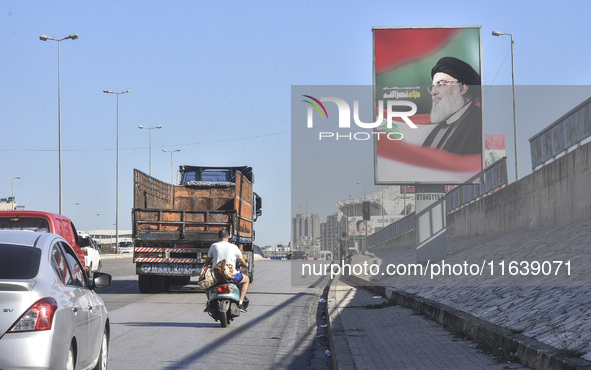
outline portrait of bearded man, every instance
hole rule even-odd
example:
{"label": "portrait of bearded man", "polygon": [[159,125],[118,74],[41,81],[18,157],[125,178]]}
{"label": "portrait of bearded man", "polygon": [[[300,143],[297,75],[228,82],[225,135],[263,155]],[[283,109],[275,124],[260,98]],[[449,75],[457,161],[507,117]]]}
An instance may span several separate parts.
{"label": "portrait of bearded man", "polygon": [[432,85],[428,87],[432,100],[432,107],[430,116],[431,122],[438,123],[424,141],[423,146],[441,149],[457,155],[473,155],[482,153],[482,112],[479,102],[481,91],[481,77],[468,63],[453,57],[445,57],[440,59],[431,71]]}

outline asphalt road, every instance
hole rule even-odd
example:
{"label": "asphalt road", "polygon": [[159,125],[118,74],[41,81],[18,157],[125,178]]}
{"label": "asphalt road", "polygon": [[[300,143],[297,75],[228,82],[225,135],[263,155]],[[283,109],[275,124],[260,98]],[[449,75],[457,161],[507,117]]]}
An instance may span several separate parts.
{"label": "asphalt road", "polygon": [[294,286],[290,280],[290,261],[256,261],[255,282],[251,285],[248,295],[250,302],[248,312],[235,319],[227,328],[221,328],[204,310],[206,299],[205,294],[194,284],[162,294],[139,294],[134,266],[130,258],[112,260],[104,259],[102,271],[113,275],[113,282],[111,287],[97,291],[106,303],[110,315],[111,331],[109,369],[226,369],[230,368],[251,369],[331,369],[330,357],[326,355],[328,341],[324,317],[325,304],[320,301],[325,294],[326,280],[318,280],[302,286]]}

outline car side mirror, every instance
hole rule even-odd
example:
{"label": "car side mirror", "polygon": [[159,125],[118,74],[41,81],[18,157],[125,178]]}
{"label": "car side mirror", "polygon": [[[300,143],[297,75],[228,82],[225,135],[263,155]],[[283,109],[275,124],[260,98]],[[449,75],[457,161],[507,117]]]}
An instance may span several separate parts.
{"label": "car side mirror", "polygon": [[93,289],[97,289],[106,288],[110,286],[112,281],[112,276],[109,274],[97,272],[96,271],[93,275]]}

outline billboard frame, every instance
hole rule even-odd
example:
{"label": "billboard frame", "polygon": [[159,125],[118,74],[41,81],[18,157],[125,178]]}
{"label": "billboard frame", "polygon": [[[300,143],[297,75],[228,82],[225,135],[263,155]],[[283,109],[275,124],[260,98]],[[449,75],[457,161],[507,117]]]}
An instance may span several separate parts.
{"label": "billboard frame", "polygon": [[[474,174],[485,168],[485,137],[484,130],[485,126],[484,117],[484,97],[482,84],[483,78],[482,25],[466,25],[462,26],[376,26],[372,27],[372,78],[373,106],[377,107],[376,61],[376,43],[375,39],[376,31],[385,30],[411,30],[415,29],[419,30],[432,29],[478,29],[478,41],[479,45],[478,56],[478,63],[480,78],[480,104],[482,120],[480,167]],[[440,180],[399,180],[395,179],[391,180],[380,180],[378,176],[379,172],[377,146],[377,140],[374,136],[374,183],[377,185],[409,185],[432,184],[457,185],[462,184],[472,176],[466,176],[465,180],[450,180],[446,179]],[[377,118],[376,111],[374,108],[374,122]]]}

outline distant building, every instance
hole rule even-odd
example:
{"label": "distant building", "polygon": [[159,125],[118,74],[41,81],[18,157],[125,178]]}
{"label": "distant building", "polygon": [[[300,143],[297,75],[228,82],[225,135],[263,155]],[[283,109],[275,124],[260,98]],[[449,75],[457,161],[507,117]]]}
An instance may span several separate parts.
{"label": "distant building", "polygon": [[22,210],[26,208],[23,206],[18,206],[14,197],[7,197],[5,198],[0,198],[0,211],[15,210]]}
{"label": "distant building", "polygon": [[[105,230],[86,230],[84,231],[78,230],[79,234],[87,234],[89,235],[102,246],[114,246],[116,241],[115,229],[107,229]],[[124,239],[132,239],[132,233],[131,228],[127,230],[119,230],[119,240],[120,244]]]}
{"label": "distant building", "polygon": [[328,216],[326,222],[321,223],[321,242],[320,249],[323,250],[334,251],[334,247],[338,241],[342,234],[342,233],[346,231],[346,222],[343,213],[336,213]]}
{"label": "distant building", "polygon": [[320,238],[320,226],[321,220],[319,216],[315,214],[308,215],[298,214],[292,219],[291,242],[292,248],[299,249],[310,250],[313,252],[313,247]]}

